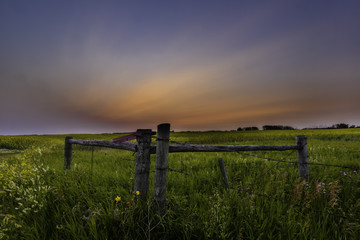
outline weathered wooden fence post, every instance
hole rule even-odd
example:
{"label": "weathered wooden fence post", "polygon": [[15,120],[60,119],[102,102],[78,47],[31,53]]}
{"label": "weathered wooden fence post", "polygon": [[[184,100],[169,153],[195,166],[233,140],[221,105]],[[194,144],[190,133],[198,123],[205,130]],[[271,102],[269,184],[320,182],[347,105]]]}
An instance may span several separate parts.
{"label": "weathered wooden fence post", "polygon": [[298,153],[298,160],[299,176],[303,178],[307,181],[309,180],[309,165],[307,147],[307,136],[298,136],[296,137],[297,143],[298,148],[299,146]]}
{"label": "weathered wooden fence post", "polygon": [[229,184],[227,175],[225,169],[224,163],[222,158],[219,158],[218,160],[221,173],[222,173],[224,186],[226,190],[230,189],[230,185]]}
{"label": "weathered wooden fence post", "polygon": [[164,209],[166,198],[166,184],[168,164],[169,143],[170,131],[170,124],[167,123],[158,125],[157,132],[157,140],[156,157],[155,174],[154,197],[154,211],[160,211]]}
{"label": "weathered wooden fence post", "polygon": [[[134,191],[134,195],[145,201],[147,198],[149,186],[150,159],[150,152],[152,129],[138,129],[137,132],[138,136],[136,138],[138,144],[137,146],[136,163],[135,172]],[[139,193],[139,196],[136,194]]]}
{"label": "weathered wooden fence post", "polygon": [[70,143],[70,140],[74,138],[70,136],[67,136],[65,139],[65,144],[64,161],[64,167],[65,169],[69,169],[71,168],[72,158],[72,143]]}

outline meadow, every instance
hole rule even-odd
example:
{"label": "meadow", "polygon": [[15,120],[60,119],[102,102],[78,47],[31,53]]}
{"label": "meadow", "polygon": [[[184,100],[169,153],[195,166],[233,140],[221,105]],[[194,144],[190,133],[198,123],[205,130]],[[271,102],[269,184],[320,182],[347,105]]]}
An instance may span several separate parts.
{"label": "meadow", "polygon": [[[300,178],[296,164],[270,160],[297,161],[297,151],[224,153],[170,153],[169,158],[169,169],[167,177],[167,203],[164,212],[155,215],[152,207],[155,155],[151,155],[150,187],[148,201],[140,201],[133,192],[135,168],[135,156],[130,151],[74,145],[72,170],[64,170],[64,135],[0,136],[0,239],[357,239],[360,234],[360,135],[360,129],[354,129],[239,131],[217,132],[171,132],[170,139],[183,144],[276,145],[295,144],[296,135],[306,135],[308,139],[308,150],[310,166],[310,180],[306,182]],[[73,134],[74,139],[91,140],[110,140],[125,134]],[[223,186],[222,177],[218,164],[218,158],[223,158],[231,189],[227,191]],[[316,164],[344,165],[348,168]]]}

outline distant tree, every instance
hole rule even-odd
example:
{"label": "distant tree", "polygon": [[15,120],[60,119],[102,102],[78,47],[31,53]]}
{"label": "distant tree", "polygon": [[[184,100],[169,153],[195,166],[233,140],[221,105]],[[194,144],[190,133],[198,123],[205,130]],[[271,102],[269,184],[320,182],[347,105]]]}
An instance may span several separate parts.
{"label": "distant tree", "polygon": [[356,126],[355,125],[352,125],[348,128],[355,128]]}
{"label": "distant tree", "polygon": [[252,131],[259,130],[258,127],[245,127],[244,130],[247,131]]}
{"label": "distant tree", "polygon": [[242,131],[244,130],[240,127],[236,129],[238,130],[236,131]]}
{"label": "distant tree", "polygon": [[269,125],[265,125],[261,127],[263,128],[261,129],[266,130],[271,130],[271,126]]}
{"label": "distant tree", "polygon": [[263,128],[263,130],[294,130],[294,128],[290,126],[276,125],[265,125],[261,128]]}
{"label": "distant tree", "polygon": [[265,125],[261,128],[263,128],[263,130],[279,130],[280,129],[279,126],[273,125]]}
{"label": "distant tree", "polygon": [[349,124],[342,123],[338,123],[338,124],[331,125],[333,126],[330,128],[338,129],[342,129],[349,128]]}

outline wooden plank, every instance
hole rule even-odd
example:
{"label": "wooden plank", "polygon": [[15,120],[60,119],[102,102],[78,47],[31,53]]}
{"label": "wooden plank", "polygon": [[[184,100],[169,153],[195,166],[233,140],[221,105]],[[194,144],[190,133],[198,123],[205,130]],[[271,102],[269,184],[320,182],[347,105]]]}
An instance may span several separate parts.
{"label": "wooden plank", "polygon": [[[151,129],[141,129],[137,130],[137,134],[138,132],[137,139],[137,148],[136,161],[135,172],[134,189],[134,193],[135,197],[144,200],[148,199],[147,198],[149,186],[150,159],[150,155],[151,133],[152,133]],[[139,193],[139,197],[138,194],[136,194]]]}
{"label": "wooden plank", "polygon": [[74,137],[68,136],[65,138],[64,161],[64,165],[65,169],[69,169],[71,168],[72,158],[72,144],[71,142],[73,138]]}
{"label": "wooden plank", "polygon": [[309,179],[309,165],[307,147],[307,136],[297,136],[296,141],[297,139],[298,151],[298,160],[299,176],[303,178],[304,180],[308,181]]}
{"label": "wooden plank", "polygon": [[224,163],[222,158],[219,158],[218,161],[221,173],[223,177],[223,181],[225,189],[228,189],[226,190],[230,189],[230,187],[228,179],[225,168]]}
{"label": "wooden plank", "polygon": [[[227,152],[250,151],[278,151],[295,150],[299,149],[299,145],[281,145],[277,146],[269,145],[201,145],[188,144],[184,145],[169,145],[169,153],[180,152]],[[156,146],[151,146],[151,153],[155,153],[156,151]]]}
{"label": "wooden plank", "polygon": [[170,124],[159,124],[158,127],[157,141],[156,154],[155,177],[154,194],[154,207],[155,211],[161,211],[164,209],[166,198],[166,188],[167,174],[168,164],[169,142],[170,128]]}
{"label": "wooden plank", "polygon": [[[169,145],[169,153],[178,152],[227,152],[250,151],[277,151],[296,150],[300,149],[298,145],[282,145],[278,146],[274,145],[201,145],[188,144],[184,145]],[[75,140],[71,139],[69,143],[75,144],[91,146],[107,147],[111,148],[122,149],[131,151],[136,152],[137,150],[137,143],[114,143],[109,141],[91,140]],[[157,146],[150,146],[150,153],[155,155]]]}
{"label": "wooden plank", "polygon": [[110,148],[121,149],[136,152],[137,150],[137,144],[135,143],[114,143],[110,141],[92,140],[76,140],[70,139],[69,142],[73,144],[77,144],[81,145],[92,146],[105,147]]}

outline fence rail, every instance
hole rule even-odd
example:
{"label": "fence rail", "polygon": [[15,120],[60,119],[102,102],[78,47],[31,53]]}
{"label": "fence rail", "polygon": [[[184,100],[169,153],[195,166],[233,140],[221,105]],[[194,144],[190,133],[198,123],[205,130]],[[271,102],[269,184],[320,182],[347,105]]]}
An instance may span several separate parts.
{"label": "fence rail", "polygon": [[110,141],[92,140],[78,140],[70,139],[69,142],[71,144],[75,144],[89,146],[94,146],[111,148],[120,149],[136,152],[137,152],[137,144],[135,143],[126,143],[128,142],[120,143],[115,143]]}
{"label": "fence rail", "polygon": [[251,151],[279,151],[294,150],[298,150],[302,147],[298,145],[282,145],[278,146],[268,145],[194,145],[188,144],[186,145],[169,145],[169,153],[180,152],[228,152]]}

